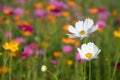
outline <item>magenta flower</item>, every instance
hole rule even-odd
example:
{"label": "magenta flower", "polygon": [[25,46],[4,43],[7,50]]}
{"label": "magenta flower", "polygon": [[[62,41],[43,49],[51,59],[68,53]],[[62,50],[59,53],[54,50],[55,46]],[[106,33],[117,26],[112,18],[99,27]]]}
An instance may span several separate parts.
{"label": "magenta flower", "polygon": [[5,32],[5,37],[10,38],[12,37],[12,33],[10,32]]}
{"label": "magenta flower", "polygon": [[98,9],[98,13],[99,11],[98,16],[99,18],[103,19],[107,19],[110,13],[108,13],[110,12],[105,9],[107,8],[101,8],[103,7],[99,8]]}
{"label": "magenta flower", "polygon": [[116,18],[115,20],[115,24],[120,25],[120,18]]}
{"label": "magenta flower", "polygon": [[25,57],[32,56],[34,54],[35,50],[35,49],[37,46],[37,44],[36,43],[32,43],[24,47],[21,57],[22,55],[22,58],[27,58]]}
{"label": "magenta flower", "polygon": [[24,14],[24,10],[21,8],[17,8],[15,9],[14,10],[14,14],[21,16]]}
{"label": "magenta flower", "polygon": [[31,31],[32,32],[33,31],[33,27],[28,25],[18,25],[18,28],[24,31]]}
{"label": "magenta flower", "polygon": [[79,62],[81,63],[85,61],[84,60],[80,58],[80,57],[79,53],[76,53],[75,55],[75,59]]}
{"label": "magenta flower", "polygon": [[65,45],[62,47],[62,51],[65,53],[68,53],[73,51],[73,47],[69,45]]}
{"label": "magenta flower", "polygon": [[16,39],[15,37],[15,41],[19,42],[20,43],[25,43],[25,39],[21,37],[17,37]]}
{"label": "magenta flower", "polygon": [[98,24],[99,27],[102,28],[106,27],[106,22],[101,20],[99,20],[95,23]]}
{"label": "magenta flower", "polygon": [[40,17],[45,16],[45,11],[43,10],[35,10],[35,13],[34,11],[35,16]]}
{"label": "magenta flower", "polygon": [[57,60],[53,59],[50,61],[51,64],[56,65],[57,64]]}
{"label": "magenta flower", "polygon": [[116,68],[119,69],[120,69],[120,62],[118,62]]}

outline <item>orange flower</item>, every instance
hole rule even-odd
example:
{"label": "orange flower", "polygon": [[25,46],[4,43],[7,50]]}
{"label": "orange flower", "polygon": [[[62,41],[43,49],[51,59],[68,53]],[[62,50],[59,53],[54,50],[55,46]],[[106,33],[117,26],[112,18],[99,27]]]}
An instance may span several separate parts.
{"label": "orange flower", "polygon": [[62,16],[65,17],[69,17],[70,13],[69,15],[69,12],[65,11],[63,13],[62,11]]}
{"label": "orange flower", "polygon": [[74,45],[78,47],[79,45],[80,47],[80,42],[76,41],[75,40]]}
{"label": "orange flower", "polygon": [[112,14],[113,16],[117,16],[118,14],[118,12],[115,8],[113,11],[112,9]]}
{"label": "orange flower", "polygon": [[47,17],[51,22],[52,23],[56,23],[56,17],[52,15],[47,15]]}
{"label": "orange flower", "polygon": [[76,40],[71,38],[62,38],[62,42],[66,44],[72,44],[76,42]]}
{"label": "orange flower", "polygon": [[65,26],[64,24],[62,28],[64,31],[68,31],[69,24],[65,24]]}
{"label": "orange flower", "polygon": [[72,0],[68,0],[68,2],[67,2],[70,7],[72,7],[76,5],[76,3]]}
{"label": "orange flower", "polygon": [[90,9],[89,8],[89,12],[92,14],[96,14],[98,11],[99,10],[95,7]]}
{"label": "orange flower", "polygon": [[4,18],[0,16],[0,22],[4,21],[5,19]]}
{"label": "orange flower", "polygon": [[56,57],[59,57],[63,54],[59,51],[57,51],[52,54]]}
{"label": "orange flower", "polygon": [[43,3],[39,2],[35,3],[34,4],[34,8],[39,9],[43,8]]}
{"label": "orange flower", "polygon": [[4,74],[7,74],[9,71],[8,67],[4,66],[1,68],[1,72]]}
{"label": "orange flower", "polygon": [[11,14],[11,10],[9,9],[3,9],[3,13],[7,15]]}
{"label": "orange flower", "polygon": [[48,11],[55,9],[56,9],[56,6],[54,5],[48,5],[46,9]]}
{"label": "orange flower", "polygon": [[16,21],[20,20],[20,16],[14,16],[14,20]]}
{"label": "orange flower", "polygon": [[97,31],[100,32],[104,31],[103,30],[103,28],[98,27]]}
{"label": "orange flower", "polygon": [[26,36],[32,36],[32,32],[30,31],[23,31],[23,35]]}

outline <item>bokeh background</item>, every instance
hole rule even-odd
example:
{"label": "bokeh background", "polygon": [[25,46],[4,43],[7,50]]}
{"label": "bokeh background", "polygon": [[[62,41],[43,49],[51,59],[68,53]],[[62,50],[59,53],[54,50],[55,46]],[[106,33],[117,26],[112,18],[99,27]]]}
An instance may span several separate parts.
{"label": "bokeh background", "polygon": [[[0,80],[120,80],[120,64],[119,60],[120,54],[120,3],[119,5],[120,0],[0,0]],[[99,25],[98,30],[92,34],[87,38],[87,42],[91,41],[95,43],[101,50],[101,52],[98,56],[98,58],[90,61],[85,61],[81,59],[78,53],[77,48],[81,46],[84,42],[84,40],[70,38],[65,34],[69,34],[68,30],[69,24],[74,26],[76,21],[81,20],[86,20],[84,19],[89,18],[93,19],[94,23]],[[41,68],[43,65],[46,67],[42,71]],[[91,62],[91,66],[89,69],[89,62]],[[91,78],[89,79],[89,74],[91,74]]]}

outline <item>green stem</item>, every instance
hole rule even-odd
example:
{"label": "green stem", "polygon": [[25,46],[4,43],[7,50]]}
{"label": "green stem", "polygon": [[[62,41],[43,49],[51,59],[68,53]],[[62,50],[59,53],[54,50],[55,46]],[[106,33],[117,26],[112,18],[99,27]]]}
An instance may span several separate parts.
{"label": "green stem", "polygon": [[89,60],[89,80],[91,80],[91,62]]}
{"label": "green stem", "polygon": [[57,76],[56,76],[49,71],[46,71],[55,79],[53,80],[58,80]]}
{"label": "green stem", "polygon": [[10,62],[9,67],[10,65],[10,69],[9,72],[10,70],[9,75],[9,80],[11,80],[12,74],[12,56],[10,54]]}
{"label": "green stem", "polygon": [[86,61],[83,66],[83,71],[84,75],[83,73],[84,77],[83,75],[83,80],[86,80]]}
{"label": "green stem", "polygon": [[28,65],[27,69],[28,73],[27,71],[27,80],[30,80],[30,70],[29,59],[27,61],[27,67]]}
{"label": "green stem", "polygon": [[116,67],[119,60],[120,54],[119,54],[116,61],[113,72],[111,80],[113,80],[116,70]]}

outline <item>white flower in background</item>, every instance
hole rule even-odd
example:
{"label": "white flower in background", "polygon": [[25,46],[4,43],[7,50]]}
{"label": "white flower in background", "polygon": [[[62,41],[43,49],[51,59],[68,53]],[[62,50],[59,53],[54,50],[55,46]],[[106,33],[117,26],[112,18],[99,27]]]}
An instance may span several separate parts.
{"label": "white flower in background", "polygon": [[48,71],[47,70],[47,67],[44,65],[41,66],[41,71],[44,72]]}
{"label": "white flower in background", "polygon": [[98,29],[98,25],[95,25],[93,26],[94,23],[92,19],[86,18],[85,21],[79,21],[75,23],[75,27],[74,28],[71,24],[68,28],[68,31],[72,34],[66,34],[71,38],[78,38],[78,37],[82,39],[89,36],[89,34],[90,34]]}
{"label": "white flower in background", "polygon": [[90,60],[96,58],[97,58],[97,56],[100,52],[101,51],[94,43],[90,42],[86,44],[87,43],[85,43],[81,45],[81,48],[77,48],[78,51],[81,58],[82,59],[86,60]]}

